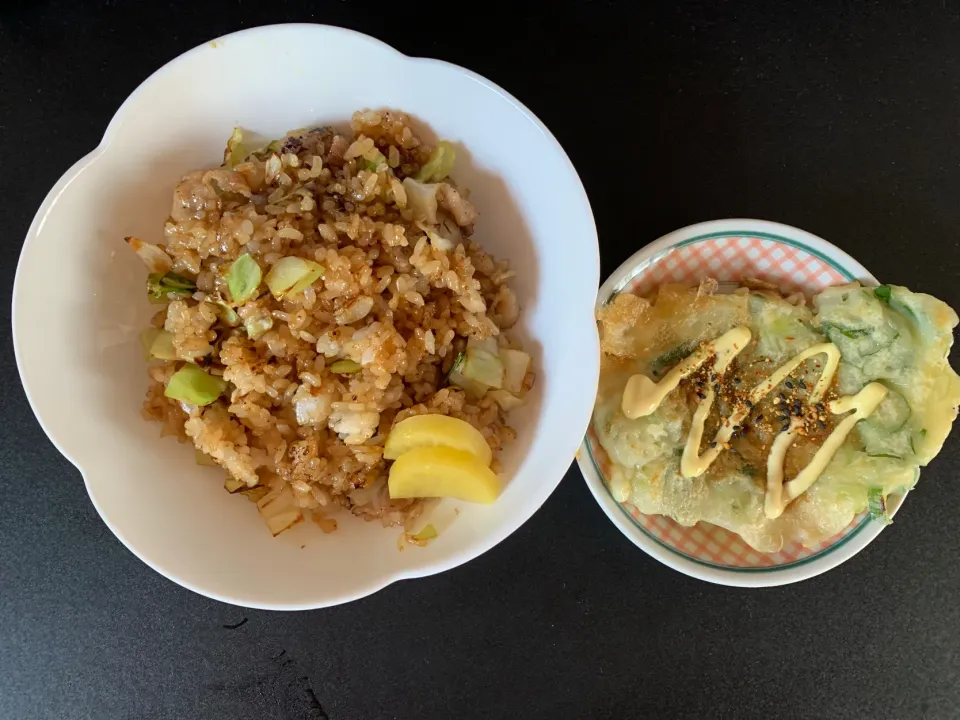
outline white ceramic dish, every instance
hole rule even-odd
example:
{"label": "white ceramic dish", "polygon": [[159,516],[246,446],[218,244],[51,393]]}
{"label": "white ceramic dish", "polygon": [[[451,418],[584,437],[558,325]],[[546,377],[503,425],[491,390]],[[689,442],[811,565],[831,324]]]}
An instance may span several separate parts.
{"label": "white ceramic dish", "polygon": [[[707,277],[725,280],[755,277],[773,280],[783,289],[817,292],[824,287],[857,280],[868,286],[879,283],[862,265],[834,245],[803,230],[772,222],[734,219],[702,223],[677,230],[644,247],[622,264],[601,286],[597,299],[597,309],[619,291],[637,289],[644,293],[663,281],[694,282]],[[812,549],[793,544],[772,555],[756,553],[733,533],[702,523],[689,529],[659,515],[644,515],[614,499],[603,479],[605,455],[590,431],[578,453],[578,463],[590,489],[603,510],[623,534],[645,552],[677,571],[706,581],[730,586],[761,587],[792,583],[818,575],[848,560],[870,543],[886,527],[861,513],[842,533]],[[903,497],[890,503],[891,514],[900,508]]]}
{"label": "white ceramic dish", "polygon": [[[23,248],[14,288],[13,328],[18,367],[33,410],[56,447],[81,470],[93,503],[116,536],[146,563],[179,584],[215,599],[251,607],[297,610],[332,605],[368,595],[394,581],[442,572],[476,557],[507,537],[539,508],[565,473],[583,436],[592,407],[598,371],[598,347],[592,310],[600,273],[598,246],[591,209],[577,174],[559,144],[533,114],[503,90],[467,70],[438,61],[406,57],[378,41],[353,32],[325,26],[291,25],[259,28],[230,35],[190,51],[156,72],[129,97],[110,123],[100,145],[71,168],[52,189],[33,220]],[[524,308],[521,323],[539,375],[532,402],[512,419],[520,437],[503,456],[507,485],[499,501],[488,508],[459,503],[460,515],[429,547],[398,550],[398,531],[345,516],[337,532],[326,537],[314,527],[299,527],[272,539],[251,504],[225,494],[218,470],[196,466],[191,448],[159,437],[159,426],[139,417],[147,377],[137,335],[153,312],[144,299],[142,266],[123,244],[124,235],[159,239],[175,183],[186,170],[219,164],[224,143],[235,124],[268,137],[313,123],[345,125],[354,109],[397,108],[412,115],[427,139],[448,138],[462,147],[454,177],[469,188],[481,215],[476,237],[498,256],[510,259],[519,274],[514,286]]]}

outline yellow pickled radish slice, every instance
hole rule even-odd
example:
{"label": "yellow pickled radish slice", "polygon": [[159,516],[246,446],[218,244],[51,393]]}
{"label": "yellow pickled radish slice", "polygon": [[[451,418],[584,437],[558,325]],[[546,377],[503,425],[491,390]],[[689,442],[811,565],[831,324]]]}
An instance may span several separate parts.
{"label": "yellow pickled radish slice", "polygon": [[389,474],[388,485],[390,498],[451,497],[470,502],[489,504],[494,502],[500,493],[501,485],[497,475],[486,466],[480,463],[471,453],[446,447],[419,447],[404,453],[392,464]]}
{"label": "yellow pickled radish slice", "polygon": [[384,459],[395,460],[405,453],[416,448],[427,447],[445,447],[470,453],[478,461],[488,467],[492,460],[492,453],[489,445],[480,432],[468,423],[462,420],[438,414],[426,414],[407,418],[396,425],[389,434],[384,451]]}

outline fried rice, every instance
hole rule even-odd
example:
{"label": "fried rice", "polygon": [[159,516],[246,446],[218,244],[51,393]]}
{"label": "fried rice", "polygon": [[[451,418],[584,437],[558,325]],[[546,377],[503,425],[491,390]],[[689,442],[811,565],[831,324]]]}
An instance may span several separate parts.
{"label": "fried rice", "polygon": [[[386,437],[394,423],[415,414],[438,413],[465,420],[481,432],[495,454],[515,436],[500,405],[489,395],[479,397],[447,382],[447,374],[468,339],[496,338],[499,347],[520,347],[503,332],[517,324],[520,306],[507,283],[515,274],[472,240],[477,214],[465,190],[448,177],[430,186],[412,182],[435,152],[415,135],[406,116],[385,110],[355,112],[347,134],[325,126],[294,131],[263,149],[245,153],[235,132],[221,167],[190,172],[177,185],[159,249],[169,260],[169,270],[196,284],[187,291],[162,294],[152,326],[172,334],[173,357],[149,366],[150,383],[142,416],[163,424],[162,433],[194,444],[202,462],[218,464],[228,472],[226,489],[242,492],[262,507],[285,495],[296,510],[314,518],[326,532],[336,527],[330,515],[341,508],[367,520],[408,527],[422,510],[422,499],[391,500],[387,491],[387,466],[382,456]],[[266,276],[282,258],[299,257],[323,266],[322,277],[306,289],[277,298],[262,285],[242,304],[232,301],[226,275],[232,263],[248,253]],[[170,377],[187,361],[226,383],[222,396],[204,407],[165,397]],[[436,207],[421,213],[423,200],[409,195],[431,186]],[[532,371],[524,379],[525,391],[534,383]]]}

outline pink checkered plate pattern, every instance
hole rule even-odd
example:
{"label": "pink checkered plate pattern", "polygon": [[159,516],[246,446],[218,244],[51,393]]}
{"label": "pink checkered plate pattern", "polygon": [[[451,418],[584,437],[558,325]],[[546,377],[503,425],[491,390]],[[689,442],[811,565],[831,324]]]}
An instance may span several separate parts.
{"label": "pink checkered plate pattern", "polygon": [[[809,296],[831,286],[858,280],[870,286],[878,283],[856,260],[826,241],[801,230],[776,223],[754,220],[726,220],[703,223],[678,230],[643,248],[623,264],[599,289],[597,308],[622,291],[645,294],[666,282],[695,283],[707,277],[729,282],[753,277],[771,282],[787,292],[803,292]],[[591,491],[612,521],[640,548],[666,564],[689,575],[720,584],[743,586],[769,586],[798,581],[828,570],[852,556],[872,540],[883,527],[863,513],[839,534],[811,548],[794,542],[773,553],[761,553],[751,548],[737,534],[703,522],[687,528],[664,516],[641,514],[634,506],[614,500],[605,481],[611,463],[590,426],[577,460]]]}

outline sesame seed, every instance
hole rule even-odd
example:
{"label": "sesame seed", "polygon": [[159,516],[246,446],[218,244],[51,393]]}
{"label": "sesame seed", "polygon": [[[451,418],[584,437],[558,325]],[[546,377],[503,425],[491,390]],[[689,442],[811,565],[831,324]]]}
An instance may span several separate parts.
{"label": "sesame seed", "polygon": [[717,442],[716,441],[712,441],[710,444],[711,449],[712,448],[714,448],[717,446]]}
{"label": "sesame seed", "polygon": [[785,384],[788,389],[794,389],[794,385],[792,381],[790,379],[786,379],[788,380],[785,380]]}

